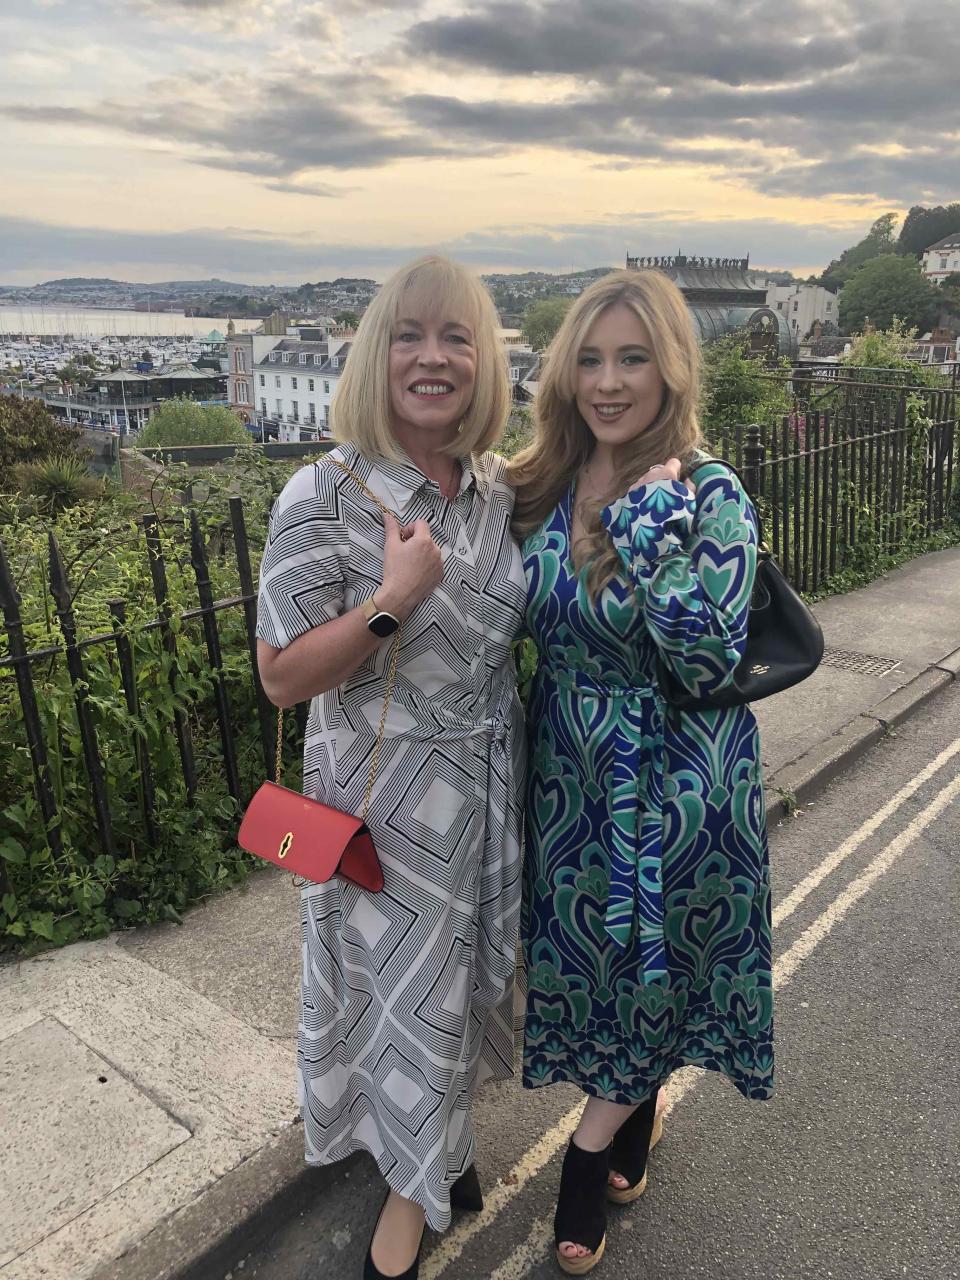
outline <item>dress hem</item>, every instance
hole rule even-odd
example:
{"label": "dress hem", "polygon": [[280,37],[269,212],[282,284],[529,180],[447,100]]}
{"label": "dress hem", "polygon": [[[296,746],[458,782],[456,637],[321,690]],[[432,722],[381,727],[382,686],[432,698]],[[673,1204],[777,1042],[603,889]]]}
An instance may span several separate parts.
{"label": "dress hem", "polygon": [[757,1086],[745,1078],[737,1079],[719,1065],[707,1063],[689,1057],[679,1056],[671,1064],[652,1087],[647,1087],[640,1097],[630,1096],[621,1091],[612,1091],[615,1096],[597,1091],[595,1085],[572,1072],[554,1069],[547,1078],[532,1080],[524,1070],[522,1077],[522,1088],[531,1090],[562,1083],[575,1085],[589,1096],[621,1105],[636,1105],[649,1099],[656,1090],[664,1086],[672,1073],[686,1067],[694,1067],[720,1075],[729,1081],[747,1101],[770,1101],[774,1093],[774,1086]]}

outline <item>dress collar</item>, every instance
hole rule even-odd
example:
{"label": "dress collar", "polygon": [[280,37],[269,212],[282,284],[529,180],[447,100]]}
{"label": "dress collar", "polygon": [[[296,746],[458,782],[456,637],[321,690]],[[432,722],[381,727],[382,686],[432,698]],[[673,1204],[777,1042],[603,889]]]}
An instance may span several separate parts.
{"label": "dress collar", "polygon": [[[439,492],[439,487],[425,476],[404,451],[399,451],[397,461],[378,457],[374,464],[392,495],[398,511],[403,511],[415,496],[431,492]],[[457,497],[472,487],[485,499],[487,490],[487,480],[476,467],[474,459],[469,455],[458,456],[461,467],[461,478]]]}

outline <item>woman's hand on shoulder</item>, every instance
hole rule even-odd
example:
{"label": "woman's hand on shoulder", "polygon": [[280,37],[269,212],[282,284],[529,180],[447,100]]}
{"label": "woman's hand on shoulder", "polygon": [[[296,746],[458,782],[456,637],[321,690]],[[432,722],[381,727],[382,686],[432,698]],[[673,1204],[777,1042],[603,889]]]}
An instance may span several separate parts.
{"label": "woman's hand on shoulder", "polygon": [[[647,484],[665,480],[680,481],[681,463],[679,458],[670,458],[663,464],[658,464],[650,468],[632,485],[631,489]],[[696,488],[692,481],[688,479],[683,482],[692,494],[696,494]]]}
{"label": "woman's hand on shoulder", "polygon": [[383,583],[376,593],[377,602],[381,608],[403,620],[439,585],[443,575],[443,564],[440,549],[434,541],[427,521],[420,520],[403,528],[392,515],[384,515],[385,537]]}

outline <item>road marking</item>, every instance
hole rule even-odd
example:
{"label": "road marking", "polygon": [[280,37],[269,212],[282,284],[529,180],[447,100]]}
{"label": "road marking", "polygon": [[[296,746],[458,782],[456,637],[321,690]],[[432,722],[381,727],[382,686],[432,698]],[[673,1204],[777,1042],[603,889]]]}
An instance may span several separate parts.
{"label": "road marking", "polygon": [[[924,830],[931,825],[960,793],[959,774],[897,835],[857,878],[848,884],[773,966],[773,986],[778,991],[788,984],[801,964]],[[558,1152],[576,1128],[583,1103],[573,1109],[526,1154],[486,1200],[485,1210],[455,1231],[448,1232],[422,1265],[423,1280],[436,1280],[461,1255],[469,1240],[491,1225],[493,1219],[520,1193],[524,1185]],[[804,897],[846,856],[869,836],[889,815],[960,750],[960,738],[942,752],[803,882],[812,881]],[[490,1275],[488,1280],[524,1280],[531,1266],[541,1261],[553,1237],[552,1222],[537,1221],[524,1241]],[[687,1067],[673,1075],[667,1085],[668,1103],[666,1116],[705,1074],[697,1068]],[[825,867],[818,880],[812,880]],[[800,899],[787,912],[794,910]]]}
{"label": "road marking", "polygon": [[960,796],[960,775],[958,775],[900,832],[857,878],[850,882],[780,958],[774,965],[773,978],[775,989],[780,989],[788,983],[799,965],[819,944],[925,829],[933,823],[953,800]]}
{"label": "road marking", "polygon": [[881,826],[904,802],[910,798],[947,763],[960,752],[960,737],[946,748],[910,781],[906,784],[880,809],[831,853],[780,902],[773,911],[772,922],[775,927],[792,914],[810,893],[820,885],[824,879]]}

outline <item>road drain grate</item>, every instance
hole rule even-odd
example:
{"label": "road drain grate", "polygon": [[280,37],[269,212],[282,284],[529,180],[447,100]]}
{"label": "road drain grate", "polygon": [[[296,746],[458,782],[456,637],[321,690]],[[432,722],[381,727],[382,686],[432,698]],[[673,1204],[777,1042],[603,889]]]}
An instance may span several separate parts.
{"label": "road drain grate", "polygon": [[888,674],[900,665],[899,660],[875,655],[863,654],[839,649],[825,648],[822,661],[824,665],[873,676],[883,676]]}

